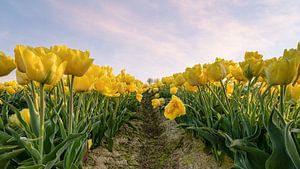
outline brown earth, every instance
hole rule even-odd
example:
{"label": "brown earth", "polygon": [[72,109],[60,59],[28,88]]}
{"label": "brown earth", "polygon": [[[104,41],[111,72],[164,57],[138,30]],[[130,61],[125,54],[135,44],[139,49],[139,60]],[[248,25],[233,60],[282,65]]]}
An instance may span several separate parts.
{"label": "brown earth", "polygon": [[227,158],[221,167],[214,159],[213,156],[205,154],[203,151],[204,146],[202,142],[198,139],[193,138],[189,133],[187,133],[182,129],[176,128],[176,122],[165,120],[158,110],[153,110],[149,98],[145,98],[143,101],[142,106],[138,114],[142,120],[136,120],[132,122],[137,129],[133,129],[127,126],[123,126],[115,139],[113,152],[110,152],[104,148],[100,147],[90,151],[89,155],[89,159],[84,168],[87,169],[228,169],[232,167],[232,161]]}

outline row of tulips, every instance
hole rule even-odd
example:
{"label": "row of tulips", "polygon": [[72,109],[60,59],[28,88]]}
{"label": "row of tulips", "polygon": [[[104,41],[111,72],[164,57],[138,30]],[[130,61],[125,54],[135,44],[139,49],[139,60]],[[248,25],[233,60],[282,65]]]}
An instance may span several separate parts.
{"label": "row of tulips", "polygon": [[164,111],[165,117],[171,120],[175,119],[179,126],[192,133],[196,138],[200,138],[205,144],[205,151],[213,154],[217,161],[221,162],[227,156],[233,159],[234,163],[234,168],[245,169],[293,169],[300,168],[300,132],[299,117],[300,87],[299,79],[300,73],[300,43],[296,49],[284,50],[282,57],[264,60],[262,55],[257,52],[245,52],[245,61],[238,63],[218,58],[214,63],[206,64],[202,65],[198,64],[190,68],[186,68],[185,72],[173,74],[172,76],[162,78],[150,86],[150,92],[155,93],[152,103],[153,108],[159,108]]}
{"label": "row of tulips", "polygon": [[1,52],[0,55],[0,76],[6,76],[16,68],[16,81],[6,82],[0,85],[0,158],[1,168],[20,168],[24,169],[43,168],[63,168],[68,169],[81,168],[88,149],[101,145],[106,146],[111,152],[113,148],[113,138],[117,133],[121,126],[127,123],[130,127],[130,120],[134,118],[137,107],[142,98],[142,93],[148,88],[143,83],[127,73],[123,69],[119,75],[114,75],[111,67],[107,66],[98,66],[94,64],[88,51],[83,52],[79,50],[69,48],[65,46],[53,46],[49,48],[43,47],[33,47],[21,45],[17,45],[14,51],[15,60]]}

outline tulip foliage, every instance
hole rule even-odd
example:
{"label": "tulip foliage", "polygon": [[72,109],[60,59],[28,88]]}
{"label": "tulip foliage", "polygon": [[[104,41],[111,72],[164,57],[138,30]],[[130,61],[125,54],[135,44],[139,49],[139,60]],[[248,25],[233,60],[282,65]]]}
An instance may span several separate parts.
{"label": "tulip foliage", "polygon": [[[205,64],[201,65],[199,64],[185,70],[184,72],[165,77],[151,85],[149,91],[161,98],[153,98],[152,102],[153,108],[159,108],[163,111],[166,118],[171,120],[175,119],[179,126],[203,141],[205,145],[205,151],[214,155],[215,159],[221,163],[225,156],[232,158],[234,162],[234,168],[249,169],[295,169],[300,167],[300,127],[299,123],[300,83],[299,79],[300,61],[300,43],[297,49],[284,50],[282,57],[263,60],[263,56],[257,52],[245,52],[244,61],[237,63],[218,58],[214,63]],[[156,100],[165,99],[166,106]],[[174,92],[174,87],[178,88],[178,91]]]}
{"label": "tulip foliage", "polygon": [[5,82],[4,84],[0,84],[0,162],[2,168],[49,168],[63,168],[68,169],[81,168],[89,148],[93,148],[99,146],[104,146],[111,151],[113,150],[113,138],[124,124],[130,125],[130,120],[134,118],[137,107],[142,98],[142,94],[145,90],[144,84],[127,73],[123,70],[119,75],[114,75],[111,67],[94,65],[89,52],[69,48],[65,46],[54,46],[49,48],[43,47],[33,47],[21,45],[17,45],[14,51],[15,55],[15,60],[0,52],[0,76],[4,76],[8,74],[16,68],[16,81]]}

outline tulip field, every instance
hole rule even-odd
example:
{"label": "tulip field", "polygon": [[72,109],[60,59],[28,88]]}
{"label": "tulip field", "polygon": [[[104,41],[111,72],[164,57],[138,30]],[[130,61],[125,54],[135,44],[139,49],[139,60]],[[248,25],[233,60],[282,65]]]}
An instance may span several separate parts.
{"label": "tulip field", "polygon": [[[88,164],[92,159],[94,150],[113,152],[117,149],[119,142],[117,137],[126,138],[127,129],[131,128],[135,135],[128,138],[129,145],[136,137],[142,140],[140,145],[136,144],[124,151],[129,152],[136,150],[138,156],[133,167],[110,167],[114,168],[204,168],[201,164],[202,157],[185,160],[185,165],[178,165],[179,160],[173,160],[172,150],[183,148],[188,139],[197,140],[189,144],[197,142],[204,146],[195,150],[212,158],[215,168],[254,169],[300,169],[300,78],[300,44],[294,49],[284,49],[282,56],[266,59],[258,52],[245,52],[244,60],[240,62],[218,58],[213,63],[199,64],[187,68],[182,72],[158,79],[151,83],[142,82],[123,70],[119,74],[114,74],[112,67],[95,65],[89,52],[70,48],[66,46],[36,47],[21,45],[16,45],[12,58],[0,51],[0,76],[4,77],[13,72],[16,76],[15,80],[0,83],[0,169],[48,169],[57,168],[61,169],[98,168]],[[175,129],[183,133],[181,139],[175,139],[177,145],[169,149],[166,143],[173,134]],[[128,158],[121,159],[128,163],[132,162]],[[174,125],[172,132],[167,126]],[[198,167],[190,163],[198,163]]]}

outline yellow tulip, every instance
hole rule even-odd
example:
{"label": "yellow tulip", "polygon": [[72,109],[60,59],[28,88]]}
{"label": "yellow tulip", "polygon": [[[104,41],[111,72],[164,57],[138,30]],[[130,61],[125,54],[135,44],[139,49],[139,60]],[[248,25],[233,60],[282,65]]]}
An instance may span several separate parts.
{"label": "yellow tulip", "polygon": [[161,103],[159,99],[152,99],[151,102],[153,108],[155,109],[159,107],[160,105],[161,107]]}
{"label": "yellow tulip", "polygon": [[27,76],[26,73],[24,73],[20,72],[17,68],[16,73],[16,79],[18,83],[18,84],[23,85],[25,85],[29,83],[30,81]]}
{"label": "yellow tulip", "polygon": [[169,85],[175,82],[173,76],[168,76],[170,77],[163,77],[162,79],[162,83],[167,84],[165,85]]}
{"label": "yellow tulip", "polygon": [[300,101],[300,85],[298,84],[297,84],[293,86],[292,85],[288,85],[287,87],[286,98],[287,100],[291,100],[292,99],[296,101]]}
{"label": "yellow tulip", "polygon": [[[62,62],[60,58],[55,55],[55,54],[50,52],[48,53],[42,48],[38,48],[38,50],[28,47],[23,50],[19,57],[21,61],[17,62],[17,66],[20,62],[21,65],[25,67],[25,73],[29,80],[33,80],[39,82],[43,84],[55,85],[62,77],[67,64],[66,62]],[[20,69],[19,70],[22,72]]]}
{"label": "yellow tulip", "polygon": [[267,68],[266,66],[265,73],[266,77],[270,85],[286,85],[291,83],[296,79],[298,74],[298,70],[299,64],[296,59],[294,59],[282,58],[284,57],[280,58],[276,61],[271,63]]}
{"label": "yellow tulip", "polygon": [[141,102],[143,97],[143,95],[141,94],[136,94],[136,100],[139,102]]}
{"label": "yellow tulip", "polygon": [[127,86],[125,82],[118,82],[117,84],[118,92],[121,94],[125,94],[127,89]]}
{"label": "yellow tulip", "polygon": [[159,92],[158,94],[157,92],[154,96],[154,98],[159,98],[160,96]]}
{"label": "yellow tulip", "polygon": [[137,86],[133,83],[129,83],[131,84],[127,85],[127,91],[131,93],[136,92],[137,92]]}
{"label": "yellow tulip", "polygon": [[224,79],[229,73],[229,68],[224,62],[220,61],[218,61],[214,62],[215,63],[205,65],[205,67],[207,71],[207,75],[209,80],[212,81],[219,81]]}
{"label": "yellow tulip", "polygon": [[11,71],[15,69],[16,67],[14,60],[10,57],[5,55],[4,53],[0,52],[0,77],[3,76],[4,76],[8,75]]}
{"label": "yellow tulip", "polygon": [[165,99],[164,98],[159,98],[160,104],[160,105],[164,105],[165,103]]}
{"label": "yellow tulip", "polygon": [[151,90],[155,93],[159,91],[160,90],[156,87]]}
{"label": "yellow tulip", "polygon": [[184,75],[185,79],[189,82],[188,83],[194,86],[198,86],[199,84],[200,77],[202,73],[202,69],[201,65],[196,65],[191,68],[186,68],[185,73],[184,71]]}
{"label": "yellow tulip", "polygon": [[103,77],[99,79],[95,82],[94,86],[96,91],[97,91],[106,96],[111,97],[116,97],[120,95],[120,93],[118,93],[118,91],[117,87],[113,81],[113,79],[111,79],[108,77]]}
{"label": "yellow tulip", "polygon": [[238,65],[233,65],[235,66],[231,66],[230,69],[231,74],[233,77],[235,79],[239,81],[246,81],[247,79],[244,75],[242,70],[240,66]]}
{"label": "yellow tulip", "polygon": [[170,90],[170,94],[175,95],[177,92],[178,88],[174,86],[175,87],[171,87]]}
{"label": "yellow tulip", "polygon": [[187,82],[185,82],[184,85],[183,84],[185,90],[191,92],[197,92],[198,91],[198,87],[197,86],[193,86],[191,85]]}
{"label": "yellow tulip", "polygon": [[180,86],[184,84],[185,80],[185,79],[182,73],[175,73],[177,74],[173,74],[174,80],[175,80],[175,84],[176,86]]}
{"label": "yellow tulip", "polygon": [[83,92],[91,90],[92,86],[94,83],[88,76],[84,75],[80,77],[75,77],[74,80],[74,87],[75,91],[79,92]]}
{"label": "yellow tulip", "polygon": [[24,73],[26,72],[25,62],[24,64],[23,55],[24,55],[23,53],[25,49],[30,48],[32,47],[28,47],[23,45],[16,45],[15,50],[14,48],[14,52],[16,64],[17,69],[21,72]]}
{"label": "yellow tulip", "polygon": [[[30,114],[29,109],[25,108],[24,110],[23,108],[20,112],[22,119],[27,123],[25,124],[30,125]],[[10,116],[9,119],[9,124],[14,127],[16,127],[20,126],[20,123],[16,115],[17,114],[14,114]]]}
{"label": "yellow tulip", "polygon": [[172,95],[172,99],[171,100],[167,105],[165,108],[164,112],[164,116],[168,119],[170,120],[174,120],[177,117],[179,117],[186,114],[186,111],[184,103],[176,96],[174,95]]}
{"label": "yellow tulip", "polygon": [[245,61],[241,62],[240,63],[241,68],[243,71],[244,76],[249,80],[250,80],[254,77],[259,77],[263,71],[263,67],[264,63],[262,59],[263,56],[261,55],[256,51],[257,52],[246,52],[245,55]]}
{"label": "yellow tulip", "polygon": [[234,83],[228,83],[226,87],[226,92],[227,96],[231,96],[234,91]]}
{"label": "yellow tulip", "polygon": [[5,89],[6,92],[10,94],[12,94],[16,93],[16,90],[11,86],[6,86]]}
{"label": "yellow tulip", "polygon": [[93,59],[90,58],[90,54],[88,51],[82,52],[83,51],[68,48],[65,46],[54,46],[50,48],[51,50],[52,51],[60,57],[63,61],[67,61],[67,65],[64,73],[68,75],[72,75],[80,77],[84,75],[92,64],[93,60]]}
{"label": "yellow tulip", "polygon": [[24,108],[26,109],[22,109],[20,113],[21,113],[22,118],[29,126],[30,122],[30,113],[28,108]]}
{"label": "yellow tulip", "polygon": [[88,149],[92,149],[91,148],[93,144],[92,139],[88,139],[87,144],[88,145]]}

